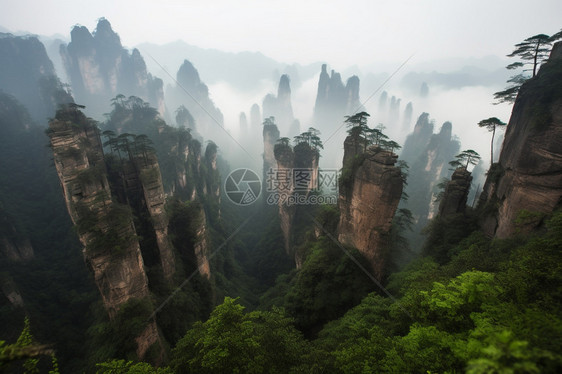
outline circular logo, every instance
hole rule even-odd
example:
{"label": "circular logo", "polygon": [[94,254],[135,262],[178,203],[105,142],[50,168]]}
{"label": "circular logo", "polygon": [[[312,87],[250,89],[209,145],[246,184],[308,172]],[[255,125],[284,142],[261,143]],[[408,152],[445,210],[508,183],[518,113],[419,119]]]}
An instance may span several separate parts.
{"label": "circular logo", "polygon": [[225,181],[224,191],[229,199],[235,204],[243,206],[251,204],[257,200],[261,192],[261,180],[255,172],[249,169],[241,168],[233,171],[228,175]]}

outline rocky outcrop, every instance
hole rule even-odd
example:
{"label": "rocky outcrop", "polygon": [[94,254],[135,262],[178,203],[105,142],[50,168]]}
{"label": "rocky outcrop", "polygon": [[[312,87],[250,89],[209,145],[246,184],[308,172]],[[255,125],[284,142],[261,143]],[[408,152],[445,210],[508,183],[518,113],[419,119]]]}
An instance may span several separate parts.
{"label": "rocky outcrop", "polygon": [[[313,121],[314,127],[324,134],[330,134],[330,141],[334,144],[340,144],[344,142],[346,136],[344,131],[334,132],[334,129],[341,128],[345,116],[349,116],[354,114],[363,110],[359,97],[360,81],[358,77],[353,76],[348,79],[346,85],[343,84],[341,75],[333,70],[328,74],[326,64],[322,64],[318,85],[317,95],[315,104]],[[341,162],[342,153],[341,149],[330,152],[323,153],[323,164],[332,166],[337,165]]]}
{"label": "rocky outcrop", "polygon": [[274,117],[279,129],[284,133],[288,133],[289,129],[294,121],[293,111],[291,101],[291,95],[290,80],[288,75],[285,74],[281,76],[279,83],[277,96],[270,94],[266,95],[263,101],[263,118]]}
{"label": "rocky outcrop", "polygon": [[[452,137],[452,123],[447,121],[443,124],[439,133],[432,135],[424,153],[420,159],[424,162],[422,174],[426,174],[424,176],[418,175],[420,165],[413,163],[412,180],[419,177],[420,182],[424,180],[428,182],[428,186],[427,190],[429,197],[427,202],[428,208],[427,218],[431,219],[437,210],[437,206],[431,198],[436,186],[440,180],[450,175],[448,164],[460,150],[460,143]],[[421,197],[419,194],[416,198]]]}
{"label": "rocky outcrop", "polygon": [[480,205],[485,207],[486,217],[482,222],[482,228],[490,236],[505,238],[519,231],[530,231],[541,225],[543,217],[560,206],[562,197],[562,55],[562,44],[557,43],[547,63],[543,65],[537,75],[523,84],[516,99],[510,120],[508,124],[499,163],[493,165],[490,171],[482,194]]}
{"label": "rocky outcrop", "polygon": [[168,216],[164,209],[166,198],[163,187],[159,165],[155,156],[149,157],[144,160],[136,159],[138,167],[145,204],[150,217],[156,238],[157,247],[163,274],[168,281],[171,281],[175,271],[175,259],[172,245],[168,236]]}
{"label": "rocky outcrop", "polygon": [[72,88],[73,95],[77,101],[88,105],[88,112],[97,117],[102,118],[103,113],[107,112],[110,104],[110,100],[120,94],[127,96],[137,96],[147,101],[163,115],[165,110],[163,96],[163,82],[147,72],[146,65],[139,51],[135,48],[130,54],[122,45],[119,36],[113,31],[109,22],[102,17],[98,22],[97,26],[92,34],[85,26],[75,26],[71,32],[71,42],[67,45],[61,45],[60,51]]}
{"label": "rocky outcrop", "polygon": [[346,105],[346,112],[350,114],[357,112],[361,108],[361,104],[359,95],[360,87],[360,79],[354,75],[347,80],[345,89],[347,98]]}
{"label": "rocky outcrop", "polygon": [[220,219],[221,214],[220,209],[220,203],[221,199],[220,190],[221,178],[217,166],[217,146],[214,142],[210,141],[205,150],[205,162],[206,166],[205,171],[205,175],[201,176],[205,181],[206,198],[209,203],[207,206],[207,211],[212,222],[215,222]]}
{"label": "rocky outcrop", "polygon": [[202,134],[206,134],[211,131],[215,134],[214,139],[217,135],[221,135],[217,126],[224,127],[224,120],[223,115],[211,100],[208,87],[200,78],[198,71],[190,61],[184,60],[176,75],[177,85],[168,89],[166,93],[167,101],[171,103],[171,107],[178,107],[183,104],[194,118],[197,125],[198,131]]}
{"label": "rocky outcrop", "polygon": [[413,231],[408,234],[410,245],[414,250],[420,249],[419,245],[423,242],[420,233],[430,220],[438,213],[439,207],[434,198],[439,183],[445,178],[449,178],[451,174],[448,164],[460,150],[460,144],[452,135],[452,122],[444,122],[438,134],[433,134],[433,123],[429,121],[429,116],[426,112],[419,117],[413,132],[407,138],[401,156],[409,165],[409,182],[405,189],[410,198],[406,201],[401,203],[403,207],[410,210],[414,218]]}
{"label": "rocky outcrop", "polygon": [[0,33],[0,82],[0,86],[3,92],[12,95],[28,109],[33,119],[38,123],[46,123],[46,119],[53,116],[58,104],[72,102],[72,98],[65,90],[57,77],[52,63],[48,56],[44,45],[34,36],[14,36],[10,34]]}
{"label": "rocky outcrop", "polygon": [[387,109],[388,93],[387,91],[383,91],[380,96],[379,101],[378,110],[378,112],[381,116]]}
{"label": "rocky outcrop", "polygon": [[263,141],[264,145],[263,162],[263,181],[267,181],[267,174],[269,170],[277,168],[277,161],[275,157],[274,152],[275,145],[280,136],[279,130],[275,124],[263,124]]}
{"label": "rocky outcrop", "polygon": [[[282,171],[276,173],[274,182],[276,186],[275,191],[279,196],[278,206],[279,212],[281,230],[283,235],[285,250],[287,254],[294,258],[294,253],[292,253],[293,235],[293,225],[296,209],[295,205],[287,205],[286,202],[290,196],[294,195],[294,189],[291,180],[291,173],[294,165],[295,155],[292,148],[288,145],[276,144],[274,152],[277,163],[275,171]],[[299,263],[296,267],[299,268]]]}
{"label": "rocky outcrop", "polygon": [[287,144],[276,144],[274,151],[275,158],[277,162],[276,191],[279,197],[278,204],[281,229],[283,233],[284,243],[287,254],[294,259],[297,269],[301,267],[304,260],[304,254],[298,251],[295,244],[297,234],[295,228],[296,222],[307,218],[306,213],[308,206],[295,203],[301,201],[307,197],[313,189],[317,188],[318,183],[318,170],[319,152],[304,141],[294,146],[294,148]]}
{"label": "rocky outcrop", "polygon": [[338,226],[338,239],[342,244],[352,246],[358,249],[370,263],[374,276],[381,281],[384,277],[388,259],[387,247],[388,235],[391,228],[393,218],[402,194],[403,183],[400,169],[394,166],[398,157],[391,152],[374,147],[368,148],[364,154],[362,147],[356,147],[357,141],[348,136],[344,144],[344,168],[342,174],[338,204],[340,211],[340,220]]}
{"label": "rocky outcrop", "polygon": [[[111,319],[116,316],[121,306],[133,299],[149,298],[148,282],[144,267],[144,263],[136,233],[130,208],[112,200],[99,132],[95,123],[73,107],[67,107],[59,110],[55,119],[50,122],[49,131],[56,169],[63,189],[63,193],[69,214],[76,227],[79,238],[84,248],[83,252],[85,260],[93,275],[106,309]],[[140,353],[146,352],[141,346],[150,346],[160,341],[154,322],[150,322],[141,334],[142,340],[138,347]]]}
{"label": "rocky outcrop", "polygon": [[197,267],[199,274],[207,279],[210,279],[211,273],[209,261],[208,251],[209,247],[207,230],[206,215],[204,209],[201,208],[199,215],[199,222],[195,229],[194,250],[195,258],[197,263]]}
{"label": "rocky outcrop", "polygon": [[390,96],[388,92],[383,91],[379,99],[377,117],[378,121],[384,124],[385,128],[393,128],[402,127],[402,132],[407,132],[409,129],[412,116],[412,104],[410,103],[405,109],[404,116],[402,119],[402,124],[400,125],[400,115],[402,99],[394,95]]}
{"label": "rocky outcrop", "polygon": [[344,85],[340,74],[332,70],[329,76],[327,72],[327,65],[323,64],[321,68],[314,111],[314,122],[320,130],[326,130],[335,124],[340,124],[345,115],[352,115],[361,109],[361,105],[359,97],[360,82],[358,76],[353,76],[348,79],[345,86]]}
{"label": "rocky outcrop", "polygon": [[464,213],[466,208],[467,200],[472,180],[471,174],[465,167],[459,167],[453,172],[451,179],[447,184],[439,206],[439,215],[442,217],[458,213]]}
{"label": "rocky outcrop", "polygon": [[404,112],[402,122],[402,131],[406,132],[410,129],[413,113],[413,107],[412,102],[408,102],[404,110]]}
{"label": "rocky outcrop", "polygon": [[199,173],[201,156],[201,143],[192,138],[191,134],[184,129],[180,129],[176,141],[170,148],[175,161],[175,180],[170,192],[181,199],[192,200],[197,196],[197,190],[196,185],[193,181],[193,176]]}
{"label": "rocky outcrop", "polygon": [[262,117],[259,105],[255,103],[251,106],[250,113],[250,123],[252,130],[261,126],[262,122]]}
{"label": "rocky outcrop", "polygon": [[329,89],[330,81],[330,77],[327,71],[327,65],[322,63],[319,79],[317,93],[315,108],[318,108],[320,111],[325,104],[327,100]]}
{"label": "rocky outcrop", "polygon": [[[107,177],[99,134],[96,126],[77,110],[71,108],[58,111],[56,120],[51,121],[49,127],[56,168],[60,179],[69,214],[78,229],[79,237],[84,247],[84,256],[92,271],[107,310],[111,316],[115,315],[120,306],[132,298],[141,298],[149,296],[146,276],[138,242],[135,238],[132,216],[129,211],[111,200],[111,192]],[[105,239],[110,240],[109,235],[111,229],[114,240],[124,239],[118,243],[110,243],[124,245],[126,247],[106,245]],[[116,225],[109,225],[113,221]]]}
{"label": "rocky outcrop", "polygon": [[[127,124],[118,120],[123,117],[134,119],[150,113],[147,123],[151,124],[158,123],[158,127],[135,127],[151,135],[133,135],[125,133],[118,136],[110,131],[104,133],[110,153],[109,158],[120,162],[110,162],[112,190],[117,192],[119,201],[132,207],[136,218],[138,235],[145,264],[149,269],[159,265],[165,278],[169,283],[173,278],[177,263],[193,255],[194,246],[186,248],[183,243],[174,240],[186,227],[173,224],[175,232],[170,227],[170,218],[164,208],[167,196],[172,195],[172,200],[179,202],[199,200],[203,202],[209,221],[213,223],[220,219],[220,177],[217,166],[217,146],[213,141],[209,141],[203,155],[200,141],[194,137],[197,133],[183,127],[176,128],[166,125],[154,110],[145,105],[120,106],[116,105],[117,118],[112,115],[109,122],[113,128],[135,131],[134,125],[138,125],[133,121]],[[191,243],[198,235],[194,228],[183,238]],[[209,276],[209,266],[200,269],[205,270],[205,277]],[[173,253],[177,250],[182,255],[176,258]],[[122,151],[124,142],[127,141],[126,152]],[[161,174],[160,164],[167,166]],[[155,149],[161,150],[157,159]],[[206,219],[201,224],[205,230]],[[184,115],[188,115],[188,110],[182,111]],[[167,211],[174,213],[174,208]],[[207,253],[196,248],[200,253]],[[160,272],[149,272],[153,275]]]}
{"label": "rocky outcrop", "polygon": [[400,114],[399,112],[400,110],[401,99],[394,96],[392,96],[390,102],[389,110],[387,120],[388,118],[387,126],[393,128],[391,127],[395,127],[398,123]]}
{"label": "rocky outcrop", "polygon": [[433,133],[434,124],[429,121],[429,114],[424,112],[419,117],[415,125],[413,132],[407,136],[402,150],[401,157],[409,163],[413,163],[425,149]]}

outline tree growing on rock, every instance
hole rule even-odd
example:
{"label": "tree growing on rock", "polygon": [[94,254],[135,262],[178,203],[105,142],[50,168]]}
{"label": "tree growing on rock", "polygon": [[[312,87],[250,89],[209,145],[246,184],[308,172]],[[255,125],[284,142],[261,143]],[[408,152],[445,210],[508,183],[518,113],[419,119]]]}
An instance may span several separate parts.
{"label": "tree growing on rock", "polygon": [[461,167],[467,170],[469,165],[476,165],[480,161],[481,157],[476,151],[468,149],[463,151],[459,154],[455,156],[455,160],[448,163],[455,169]]}
{"label": "tree growing on rock", "polygon": [[[517,95],[522,84],[529,79],[535,76],[537,72],[537,68],[546,60],[547,60],[554,42],[562,38],[562,31],[550,36],[544,34],[540,34],[527,38],[523,42],[516,44],[513,53],[506,55],[509,57],[517,57],[521,60],[510,64],[506,66],[507,69],[512,70],[527,67],[522,72],[511,77],[507,82],[512,84],[504,90],[494,93],[494,97],[497,101],[495,104],[506,102],[513,103]],[[526,72],[532,72],[532,75],[529,76]]]}
{"label": "tree growing on rock", "polygon": [[368,113],[363,111],[350,116],[346,116],[345,122],[348,128],[348,133],[351,137],[355,139],[357,144],[361,139],[364,144],[365,150],[368,144],[367,137],[371,130],[367,125],[368,117],[371,117]]}
{"label": "tree growing on rock", "polygon": [[290,139],[287,137],[282,137],[277,140],[277,143],[283,146],[290,146]]}
{"label": "tree growing on rock", "polygon": [[276,125],[275,122],[275,117],[271,116],[269,117],[264,119],[263,123],[261,124],[264,126],[269,126]]}
{"label": "tree growing on rock", "polygon": [[375,129],[370,129],[369,132],[368,139],[370,143],[376,146],[381,146],[389,139],[388,136],[383,133],[384,128],[386,127],[381,123],[374,128]]}
{"label": "tree growing on rock", "polygon": [[505,127],[507,124],[495,117],[494,117],[489,118],[484,120],[481,120],[478,124],[478,126],[482,128],[486,128],[489,132],[492,132],[491,147],[491,159],[490,164],[494,164],[493,150],[494,140],[496,129]]}

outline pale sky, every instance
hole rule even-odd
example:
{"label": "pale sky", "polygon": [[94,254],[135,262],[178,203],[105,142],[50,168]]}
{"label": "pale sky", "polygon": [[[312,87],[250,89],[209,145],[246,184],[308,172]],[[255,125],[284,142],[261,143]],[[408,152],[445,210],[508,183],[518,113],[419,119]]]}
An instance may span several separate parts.
{"label": "pale sky", "polygon": [[488,55],[504,55],[510,52],[513,45],[527,37],[540,33],[553,34],[562,28],[562,0],[521,1],[517,0],[472,0],[468,1],[442,0],[378,0],[374,1],[262,0],[181,1],[177,0],[93,0],[87,1],[65,0],[48,1],[28,0],[0,0],[0,25],[14,32],[25,31],[41,35],[61,34],[67,37],[75,24],[81,24],[93,30],[99,17],[106,17],[119,34],[124,45],[130,48],[145,41],[160,44],[181,39],[193,45],[227,51],[259,51],[281,62],[309,63],[319,61],[327,61],[340,66],[365,65],[383,60],[389,62],[402,61],[414,53],[418,62],[453,57],[482,57]]}

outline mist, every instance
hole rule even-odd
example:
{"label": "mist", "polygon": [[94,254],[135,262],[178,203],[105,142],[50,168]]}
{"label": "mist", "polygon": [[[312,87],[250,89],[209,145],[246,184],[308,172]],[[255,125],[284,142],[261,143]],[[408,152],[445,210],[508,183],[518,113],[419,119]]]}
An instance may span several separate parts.
{"label": "mist", "polygon": [[[462,145],[462,149],[472,149],[478,152],[489,165],[489,150],[490,134],[485,130],[476,126],[480,120],[491,117],[497,117],[505,121],[509,119],[511,106],[505,104],[493,105],[493,93],[502,90],[502,86],[496,84],[487,86],[474,85],[451,88],[459,83],[454,74],[448,82],[446,74],[441,77],[443,85],[430,86],[429,96],[423,98],[417,93],[400,83],[400,76],[390,80],[386,85],[381,86],[389,72],[366,71],[359,73],[360,80],[371,78],[372,82],[366,88],[361,84],[360,99],[367,112],[371,114],[368,124],[372,127],[381,123],[386,126],[385,133],[402,145],[407,135],[412,131],[416,119],[424,112],[429,113],[430,119],[435,122],[436,132],[445,121],[452,122],[454,135],[458,137]],[[259,86],[250,90],[243,90],[223,81],[209,85],[210,96],[224,116],[225,129],[240,142],[245,143],[240,131],[239,116],[242,111],[249,117],[250,107],[256,102],[261,108],[264,96],[277,91],[278,79],[261,80]],[[295,117],[300,121],[302,131],[311,126],[318,127],[322,125],[314,123],[314,104],[318,88],[319,72],[303,82],[297,89],[292,88],[291,100]],[[379,109],[379,99],[383,91],[388,92],[389,100],[393,96],[400,99],[399,116],[392,123],[387,111],[381,113]],[[336,144],[335,139],[330,139],[323,154],[337,153],[338,157],[330,157],[332,163],[339,159],[339,163],[329,166],[324,163],[324,167],[341,168],[342,144]],[[340,126],[334,126],[321,134],[321,139],[325,140],[332,136],[340,139],[346,130],[343,117],[338,119]],[[239,151],[232,140],[226,139],[227,143],[220,148],[228,156],[233,156]],[[408,127],[404,127],[403,120],[405,106],[412,101],[413,111],[412,119]],[[263,151],[260,145],[252,144],[248,150],[259,157]],[[503,67],[498,64],[503,60],[497,60],[498,65],[492,65],[489,70],[481,70],[485,73],[490,74]],[[248,129],[261,135],[261,128]],[[291,138],[297,134],[282,133],[281,135]],[[427,72],[422,70],[414,73],[421,75]],[[228,155],[228,149],[235,154]],[[401,76],[413,73],[409,71]],[[500,78],[504,75],[502,70]]]}

